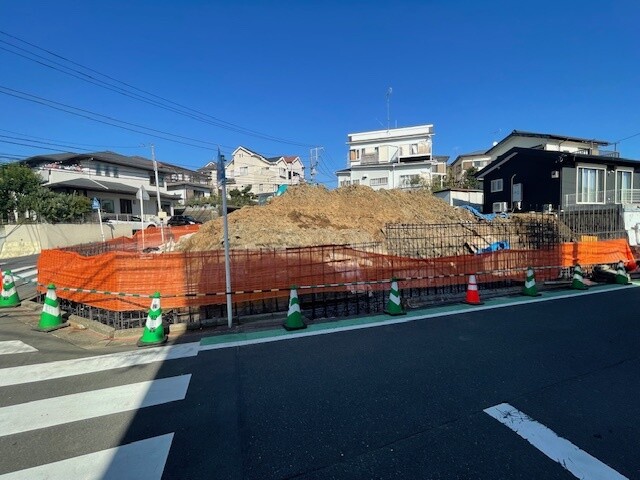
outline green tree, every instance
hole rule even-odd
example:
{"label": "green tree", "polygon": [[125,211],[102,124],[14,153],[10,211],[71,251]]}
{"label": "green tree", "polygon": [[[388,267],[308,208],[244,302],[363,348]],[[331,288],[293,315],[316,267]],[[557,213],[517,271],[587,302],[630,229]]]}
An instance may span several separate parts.
{"label": "green tree", "polygon": [[55,193],[42,186],[40,176],[28,167],[17,163],[3,165],[0,169],[0,215],[3,219],[11,221],[16,219],[15,215],[17,214],[17,220],[23,220],[31,213],[35,213],[40,218],[52,222],[68,221],[77,218],[90,211],[91,207],[89,199],[81,196]]}
{"label": "green tree", "polygon": [[235,189],[229,191],[228,195],[230,203],[235,206],[254,205],[256,202],[256,195],[251,192],[252,185],[248,185],[241,190]]}
{"label": "green tree", "polygon": [[476,189],[480,188],[480,181],[474,176],[479,170],[475,167],[471,167],[465,171],[463,179],[463,188]]}

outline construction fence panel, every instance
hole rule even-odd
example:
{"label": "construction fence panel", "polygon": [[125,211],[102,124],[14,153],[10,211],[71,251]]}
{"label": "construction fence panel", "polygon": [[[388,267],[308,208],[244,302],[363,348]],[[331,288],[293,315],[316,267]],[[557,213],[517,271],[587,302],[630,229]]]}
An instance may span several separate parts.
{"label": "construction fence panel", "polygon": [[[435,258],[414,258],[384,254],[381,245],[370,245],[365,249],[337,245],[284,249],[236,250],[230,252],[233,301],[237,303],[288,297],[291,286],[298,286],[301,295],[333,292],[364,293],[386,290],[392,277],[399,279],[401,288],[432,289],[463,289],[469,274],[476,274],[479,284],[506,285],[514,281],[522,281],[526,267],[534,267],[540,280],[558,278],[562,268],[568,268],[579,262],[582,266],[634,261],[627,240],[618,240],[566,243],[539,250],[505,249],[486,253],[457,255]],[[150,295],[157,291],[162,294],[164,308],[176,308],[220,305],[226,302],[224,251],[180,252],[158,254],[127,251],[115,251],[89,256],[66,250],[43,250],[38,262],[40,292],[44,292],[47,284],[54,283],[58,288],[58,297],[112,311],[128,311],[148,308]]]}

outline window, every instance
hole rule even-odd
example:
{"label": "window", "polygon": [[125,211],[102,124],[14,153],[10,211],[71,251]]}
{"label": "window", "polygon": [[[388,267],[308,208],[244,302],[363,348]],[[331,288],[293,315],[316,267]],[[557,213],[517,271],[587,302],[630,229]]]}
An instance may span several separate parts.
{"label": "window", "polygon": [[237,172],[237,176],[243,176],[248,175],[248,166],[239,166]]}
{"label": "window", "polygon": [[101,176],[102,174],[102,169],[100,164],[96,164],[96,174],[97,176]]}
{"label": "window", "polygon": [[119,167],[115,166],[113,168],[113,177],[119,177],[119,173],[118,168]]}
{"label": "window", "polygon": [[114,205],[114,201],[111,199],[100,199],[101,208],[103,212],[113,214],[115,213]]}
{"label": "window", "polygon": [[347,186],[351,185],[351,182],[348,180],[341,180],[340,182],[340,186],[343,187],[343,186]]}
{"label": "window", "polygon": [[400,178],[400,183],[401,187],[408,187],[421,184],[420,183],[420,176],[415,174],[413,175],[401,175]]}
{"label": "window", "polygon": [[360,159],[360,151],[356,149],[351,149],[349,153],[350,162],[351,161],[356,161]]}
{"label": "window", "polygon": [[133,213],[132,208],[132,200],[126,199],[120,199],[120,213],[125,214],[131,214]]}
{"label": "window", "polygon": [[104,173],[106,177],[111,176],[111,170],[109,165],[105,165],[104,168]]}
{"label": "window", "polygon": [[494,179],[496,180],[491,180],[490,189],[491,192],[498,192],[503,191],[503,179]]}
{"label": "window", "polygon": [[606,171],[604,167],[577,167],[577,182],[576,203],[604,203],[605,179]]}
{"label": "window", "polygon": [[[149,183],[152,187],[156,185],[155,178],[155,173],[153,172],[149,174]],[[165,178],[164,175],[158,175],[158,186],[163,187],[164,187],[164,182]]]}
{"label": "window", "polygon": [[370,186],[378,186],[387,185],[388,183],[388,178],[386,177],[382,177],[380,178],[372,178],[370,181]]}
{"label": "window", "polygon": [[358,185],[360,184],[360,180],[356,180],[354,179],[352,183],[354,185]]}
{"label": "window", "polygon": [[270,169],[269,167],[261,167],[261,170],[262,174],[268,174]]}
{"label": "window", "polygon": [[616,170],[615,198],[616,203],[632,203],[632,190],[633,188],[632,183],[633,171],[629,170]]}
{"label": "window", "polygon": [[411,153],[412,155],[416,155],[418,152],[418,144],[411,144]]}
{"label": "window", "polygon": [[286,178],[286,173],[287,173],[285,168],[279,168],[279,173],[280,177]]}
{"label": "window", "polygon": [[258,192],[262,193],[264,190],[264,186],[263,184],[259,184],[258,187]]}

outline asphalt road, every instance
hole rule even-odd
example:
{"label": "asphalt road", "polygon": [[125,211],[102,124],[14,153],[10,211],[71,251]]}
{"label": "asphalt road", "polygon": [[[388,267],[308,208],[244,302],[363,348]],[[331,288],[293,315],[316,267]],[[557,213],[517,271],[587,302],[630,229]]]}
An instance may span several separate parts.
{"label": "asphalt road", "polygon": [[[159,362],[123,365],[118,368],[98,366],[95,371],[50,379],[41,360],[84,358],[75,368],[91,368],[87,352],[65,348],[56,356],[57,343],[33,345],[40,351],[0,356],[3,367],[36,364],[15,377],[14,384],[6,385],[9,369],[0,371],[0,474],[18,471],[147,439],[173,434],[165,457],[152,451],[133,456],[148,471],[155,466],[168,479],[575,479],[569,470],[483,410],[505,402],[534,420],[622,477],[640,478],[637,440],[640,436],[640,357],[640,323],[636,317],[640,306],[640,289],[624,288],[606,293],[479,311],[358,330],[186,354],[183,358]],[[118,405],[117,388],[124,385],[133,393],[135,383],[161,379],[172,382],[167,391],[183,397],[146,407],[92,417],[91,411]],[[47,399],[63,395],[91,394],[101,388],[98,397],[71,397],[79,419],[41,428],[37,412],[51,408],[45,417],[55,417],[63,407]],[[25,403],[37,401],[30,427],[3,425],[3,411],[17,414]],[[144,478],[128,464],[125,476],[113,460],[103,478]],[[17,335],[1,327],[0,341]],[[83,418],[83,402],[95,402]],[[19,433],[2,434],[9,426]],[[56,365],[52,372],[64,371]]]}

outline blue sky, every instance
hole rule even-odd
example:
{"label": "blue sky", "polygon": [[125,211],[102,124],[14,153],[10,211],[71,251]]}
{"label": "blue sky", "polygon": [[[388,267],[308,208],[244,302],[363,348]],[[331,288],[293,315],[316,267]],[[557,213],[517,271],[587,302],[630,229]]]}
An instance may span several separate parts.
{"label": "blue sky", "polygon": [[[383,2],[345,1],[299,2],[182,0],[36,1],[0,2],[0,67],[0,155],[25,156],[74,148],[14,145],[38,140],[94,151],[105,150],[150,157],[149,143],[155,144],[157,159],[195,169],[212,160],[218,143],[227,157],[240,144],[267,156],[299,155],[308,167],[310,147],[324,146],[317,181],[336,187],[334,172],[347,166],[347,134],[387,127],[386,91],[391,87],[390,114],[392,127],[433,123],[435,130],[434,153],[451,157],[486,148],[515,129],[616,141],[640,133],[640,2],[633,0],[594,2],[565,0],[525,2],[436,0]],[[84,66],[142,90],[208,115],[205,123],[95,86],[7,52],[7,42],[83,71]],[[102,124],[7,95],[15,90],[141,126],[191,139],[186,145]],[[640,134],[616,145],[624,157],[640,159]],[[74,66],[5,34],[27,41],[78,64]]]}

